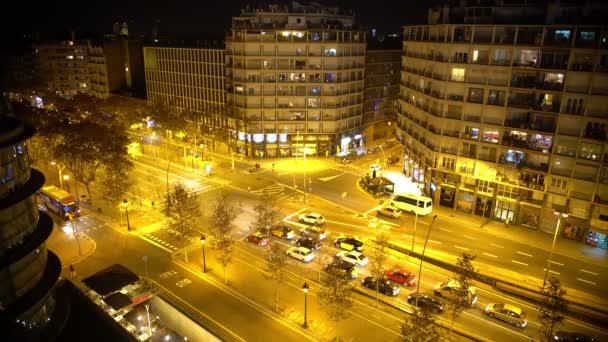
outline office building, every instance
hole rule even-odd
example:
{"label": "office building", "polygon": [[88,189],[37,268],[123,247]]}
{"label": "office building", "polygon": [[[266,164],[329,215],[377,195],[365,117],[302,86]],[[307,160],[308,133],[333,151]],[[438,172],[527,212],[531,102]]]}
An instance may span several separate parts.
{"label": "office building", "polygon": [[569,213],[559,230],[561,236],[607,248],[608,221],[608,156],[606,149],[606,126],[608,122],[608,31],[600,19],[606,17],[606,4],[580,1],[456,1],[428,12],[429,25],[404,26],[404,37],[398,135],[405,148],[404,173],[420,184],[421,189],[438,205],[497,220],[521,224],[553,233],[558,222],[554,211]]}

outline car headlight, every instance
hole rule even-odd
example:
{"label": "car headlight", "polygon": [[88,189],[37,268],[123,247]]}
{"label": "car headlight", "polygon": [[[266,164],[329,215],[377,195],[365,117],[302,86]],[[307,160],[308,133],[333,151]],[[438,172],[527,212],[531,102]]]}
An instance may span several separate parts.
{"label": "car headlight", "polygon": [[488,305],[484,310],[485,312],[489,312],[490,311],[490,307]]}

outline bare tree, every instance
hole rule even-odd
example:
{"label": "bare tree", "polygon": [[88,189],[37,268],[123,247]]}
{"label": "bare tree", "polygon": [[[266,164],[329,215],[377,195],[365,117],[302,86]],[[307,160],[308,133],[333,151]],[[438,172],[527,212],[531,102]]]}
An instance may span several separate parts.
{"label": "bare tree", "polygon": [[352,307],[353,303],[351,296],[351,292],[354,287],[345,278],[331,271],[329,272],[325,272],[321,278],[321,282],[318,297],[329,317],[334,322],[336,330],[336,340],[339,340],[338,335],[338,325],[340,321],[348,316],[348,310]]}
{"label": "bare tree", "polygon": [[166,208],[165,212],[170,221],[171,228],[178,232],[181,238],[181,243],[185,253],[185,260],[188,261],[186,243],[189,234],[198,224],[198,219],[200,215],[200,204],[199,195],[195,193],[189,192],[185,185],[179,182],[174,184],[173,190],[167,196]]}
{"label": "bare tree", "polygon": [[125,197],[125,195],[132,184],[129,174],[133,167],[133,164],[127,159],[117,159],[109,161],[109,164],[104,166],[104,175],[102,182],[104,189],[104,197],[108,203],[116,203]]}
{"label": "bare tree", "polygon": [[265,269],[268,274],[268,278],[276,280],[275,297],[275,312],[279,312],[279,290],[280,286],[283,281],[284,270],[287,264],[286,257],[286,253],[281,249],[279,244],[273,243],[270,247],[266,252],[265,257],[266,261],[266,265]]}
{"label": "bare tree", "polygon": [[382,233],[375,238],[376,245],[369,255],[370,263],[370,274],[376,278],[376,292],[375,294],[376,298],[376,302],[378,305],[379,297],[379,287],[380,281],[384,276],[384,264],[387,258],[386,253],[386,249],[388,241],[388,236],[384,233]]}
{"label": "bare tree", "polygon": [[413,314],[405,314],[404,321],[401,325],[402,342],[432,342],[439,341],[444,337],[440,330],[435,323],[435,316],[434,312],[425,306],[423,307],[417,308]]}
{"label": "bare tree", "polygon": [[273,197],[267,194],[263,194],[259,199],[258,203],[254,207],[255,217],[250,226],[251,231],[255,232],[258,231],[262,232],[264,235],[269,236],[271,226],[278,222],[281,217],[281,213],[278,209],[277,202]]}
{"label": "bare tree", "polygon": [[557,325],[561,323],[564,319],[567,308],[567,304],[564,298],[568,291],[562,288],[560,280],[552,274],[544,286],[540,289],[543,296],[543,300],[539,308],[539,319],[541,327],[540,332],[540,340],[549,342],[553,340],[553,333]]}
{"label": "bare tree", "polygon": [[455,320],[463,310],[471,306],[471,294],[472,280],[477,272],[477,270],[473,264],[476,257],[467,253],[463,253],[457,258],[455,279],[460,283],[458,287],[454,289],[455,295],[451,297],[451,304],[449,308],[451,316],[450,331],[450,335],[452,334],[453,326]]}
{"label": "bare tree", "polygon": [[227,266],[232,262],[233,240],[229,233],[230,233],[234,221],[242,211],[240,207],[240,203],[233,200],[228,192],[224,191],[219,196],[213,206],[209,221],[212,234],[214,238],[211,245],[218,250],[217,259],[222,266],[226,285],[228,283],[227,278]]}

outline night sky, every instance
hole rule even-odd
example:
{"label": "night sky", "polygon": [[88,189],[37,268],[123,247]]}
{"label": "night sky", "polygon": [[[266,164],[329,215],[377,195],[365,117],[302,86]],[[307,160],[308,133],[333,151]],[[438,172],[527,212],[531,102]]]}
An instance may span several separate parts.
{"label": "night sky", "polygon": [[[155,20],[160,19],[159,31],[166,35],[222,34],[229,28],[232,16],[238,15],[245,4],[259,3],[259,1],[218,0],[214,1],[204,0],[193,1],[175,0],[150,0],[146,1],[136,0],[67,0],[59,2],[51,1],[40,1],[40,4],[32,6],[27,2],[28,7],[11,12],[19,18],[10,29],[16,33],[40,31],[42,37],[62,35],[68,35],[71,29],[79,33],[98,33],[111,32],[113,21],[127,21],[131,36],[149,33]],[[381,32],[393,32],[400,31],[400,26],[413,23],[422,23],[426,21],[426,9],[428,4],[438,2],[430,0],[319,0],[322,2],[339,3],[345,8],[350,8],[354,10],[360,23],[367,28],[376,28]]]}

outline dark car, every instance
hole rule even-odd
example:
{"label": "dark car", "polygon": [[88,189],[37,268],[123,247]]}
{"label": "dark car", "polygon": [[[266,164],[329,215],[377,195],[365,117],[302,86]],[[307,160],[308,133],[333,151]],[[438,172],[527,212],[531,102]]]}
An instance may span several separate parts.
{"label": "dark car", "polygon": [[347,262],[344,262],[338,259],[334,259],[334,260],[325,266],[324,271],[335,276],[347,279],[354,279],[358,277],[358,269],[353,265]]}
{"label": "dark car", "polygon": [[392,165],[400,161],[399,157],[393,156],[389,156],[387,159],[387,163],[388,165]]}
{"label": "dark car", "polygon": [[416,300],[418,300],[418,308],[425,308],[430,310],[436,313],[443,312],[445,308],[444,302],[438,297],[434,295],[430,294],[426,294],[418,292],[414,292],[409,295],[407,300],[410,305],[416,306]]}
{"label": "dark car", "polygon": [[400,286],[394,282],[386,278],[382,278],[378,281],[377,277],[368,276],[362,281],[362,285],[375,291],[377,285],[378,292],[388,296],[397,296],[400,291]]}
{"label": "dark car", "polygon": [[596,339],[582,333],[574,332],[559,331],[554,334],[554,340],[556,341],[575,342],[591,342],[596,341]]}
{"label": "dark car", "polygon": [[317,239],[312,237],[302,237],[296,241],[296,245],[300,247],[304,247],[313,250],[318,250],[321,248],[321,244],[320,240]]}

